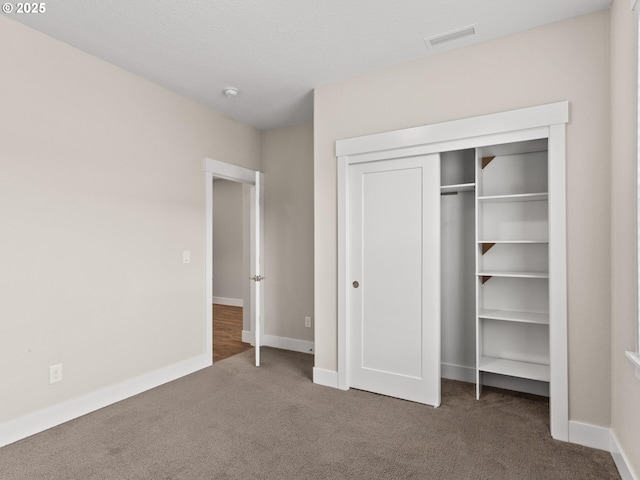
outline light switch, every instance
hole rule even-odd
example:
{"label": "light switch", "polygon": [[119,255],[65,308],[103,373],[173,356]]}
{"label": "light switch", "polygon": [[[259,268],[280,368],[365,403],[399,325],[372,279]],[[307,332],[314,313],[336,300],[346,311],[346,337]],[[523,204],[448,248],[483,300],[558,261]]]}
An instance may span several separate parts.
{"label": "light switch", "polygon": [[185,264],[189,264],[191,261],[191,256],[190,251],[183,251],[183,263]]}

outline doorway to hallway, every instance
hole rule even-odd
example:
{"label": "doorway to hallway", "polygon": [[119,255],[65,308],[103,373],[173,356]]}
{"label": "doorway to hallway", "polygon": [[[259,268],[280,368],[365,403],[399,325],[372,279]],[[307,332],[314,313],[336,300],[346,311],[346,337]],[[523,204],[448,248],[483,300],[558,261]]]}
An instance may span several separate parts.
{"label": "doorway to hallway", "polygon": [[252,348],[251,344],[242,342],[243,318],[243,307],[213,304],[213,361],[214,363]]}

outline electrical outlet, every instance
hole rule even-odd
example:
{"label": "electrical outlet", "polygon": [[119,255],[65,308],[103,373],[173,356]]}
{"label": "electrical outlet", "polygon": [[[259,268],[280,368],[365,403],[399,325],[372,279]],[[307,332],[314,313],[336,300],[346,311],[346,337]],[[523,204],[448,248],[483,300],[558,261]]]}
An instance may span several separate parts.
{"label": "electrical outlet", "polygon": [[305,327],[307,328],[311,328],[311,317],[307,316],[305,318]]}
{"label": "electrical outlet", "polygon": [[50,377],[49,379],[51,384],[63,381],[62,380],[62,364],[56,364],[58,365],[54,365],[50,366]]}

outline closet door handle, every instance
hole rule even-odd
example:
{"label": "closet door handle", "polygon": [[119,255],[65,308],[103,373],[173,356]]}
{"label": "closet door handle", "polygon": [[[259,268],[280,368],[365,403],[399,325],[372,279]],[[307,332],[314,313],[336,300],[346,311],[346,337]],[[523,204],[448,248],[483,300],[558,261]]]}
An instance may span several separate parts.
{"label": "closet door handle", "polygon": [[358,288],[359,287],[359,283],[358,281],[354,281],[352,284],[354,288]]}

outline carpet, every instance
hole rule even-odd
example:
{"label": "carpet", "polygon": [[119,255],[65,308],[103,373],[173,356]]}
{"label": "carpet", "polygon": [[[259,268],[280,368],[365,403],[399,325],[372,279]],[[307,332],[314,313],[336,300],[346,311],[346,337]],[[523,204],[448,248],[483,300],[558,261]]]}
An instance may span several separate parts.
{"label": "carpet", "polygon": [[549,435],[548,402],[485,387],[481,401],[475,400],[473,384],[443,380],[442,407],[436,408],[356,390],[342,391],[311,383],[313,356],[264,347],[261,368],[253,367],[253,349],[221,361],[213,366],[0,449],[0,476],[3,480],[32,479],[70,480],[111,479],[420,479],[568,479],[620,479],[610,453],[554,440]]}

